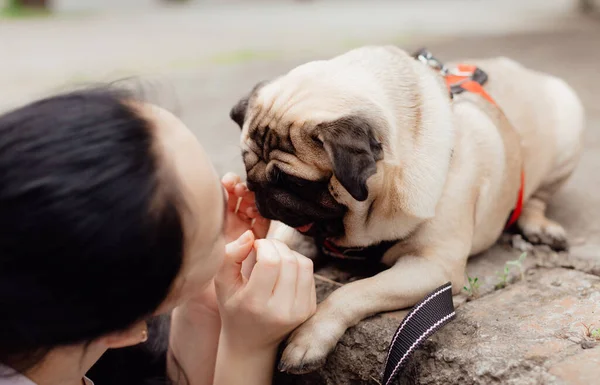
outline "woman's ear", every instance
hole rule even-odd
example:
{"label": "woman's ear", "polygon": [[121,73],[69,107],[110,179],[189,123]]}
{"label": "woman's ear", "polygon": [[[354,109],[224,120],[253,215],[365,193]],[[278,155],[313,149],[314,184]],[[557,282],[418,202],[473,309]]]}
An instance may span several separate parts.
{"label": "woman's ear", "polygon": [[140,321],[127,329],[111,333],[101,337],[99,341],[108,349],[125,348],[123,347],[133,346],[147,341],[148,337],[148,328],[145,321]]}

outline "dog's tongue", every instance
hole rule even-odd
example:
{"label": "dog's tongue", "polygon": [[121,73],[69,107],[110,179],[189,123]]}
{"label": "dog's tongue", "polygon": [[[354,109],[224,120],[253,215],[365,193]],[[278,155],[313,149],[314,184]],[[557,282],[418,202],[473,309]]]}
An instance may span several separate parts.
{"label": "dog's tongue", "polygon": [[309,224],[304,225],[296,228],[298,231],[303,233],[309,231],[313,225],[313,223],[309,223]]}

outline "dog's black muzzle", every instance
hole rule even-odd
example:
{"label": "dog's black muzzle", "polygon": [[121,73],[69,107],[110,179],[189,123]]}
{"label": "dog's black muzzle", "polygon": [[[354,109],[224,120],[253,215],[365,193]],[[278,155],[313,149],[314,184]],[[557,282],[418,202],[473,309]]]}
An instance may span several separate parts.
{"label": "dog's black muzzle", "polygon": [[[345,206],[338,203],[330,194],[327,187],[327,183],[321,182],[313,182],[311,186],[305,186],[304,188],[291,190],[281,186],[276,186],[270,183],[254,183],[248,180],[247,185],[250,190],[255,192],[257,209],[264,218],[280,221],[291,227],[298,228],[312,224],[311,228],[305,232],[306,235],[339,236],[344,234],[343,218],[347,210]],[[315,189],[317,183],[321,185]]]}

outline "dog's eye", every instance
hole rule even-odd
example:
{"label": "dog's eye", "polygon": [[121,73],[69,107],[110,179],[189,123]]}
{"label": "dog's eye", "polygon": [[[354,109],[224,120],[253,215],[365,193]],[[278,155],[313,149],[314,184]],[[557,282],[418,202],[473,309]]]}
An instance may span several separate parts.
{"label": "dog's eye", "polygon": [[281,182],[285,180],[285,175],[277,166],[273,167],[270,176],[270,180],[273,182],[277,182],[275,183]]}
{"label": "dog's eye", "polygon": [[303,187],[307,185],[308,182],[304,179],[293,176],[292,175],[284,174],[285,176],[285,181],[289,183],[293,184],[299,187]]}
{"label": "dog's eye", "polygon": [[319,146],[322,146],[323,144],[322,140],[317,136],[313,136],[311,137],[313,141],[313,142]]}

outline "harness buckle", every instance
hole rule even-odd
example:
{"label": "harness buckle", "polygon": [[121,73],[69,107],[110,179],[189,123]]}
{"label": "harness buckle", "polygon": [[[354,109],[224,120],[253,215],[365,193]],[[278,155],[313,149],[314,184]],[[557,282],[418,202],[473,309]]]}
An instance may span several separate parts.
{"label": "harness buckle", "polygon": [[419,61],[433,69],[439,71],[444,76],[448,71],[447,67],[439,60],[433,56],[431,52],[426,49],[421,49],[412,56]]}

